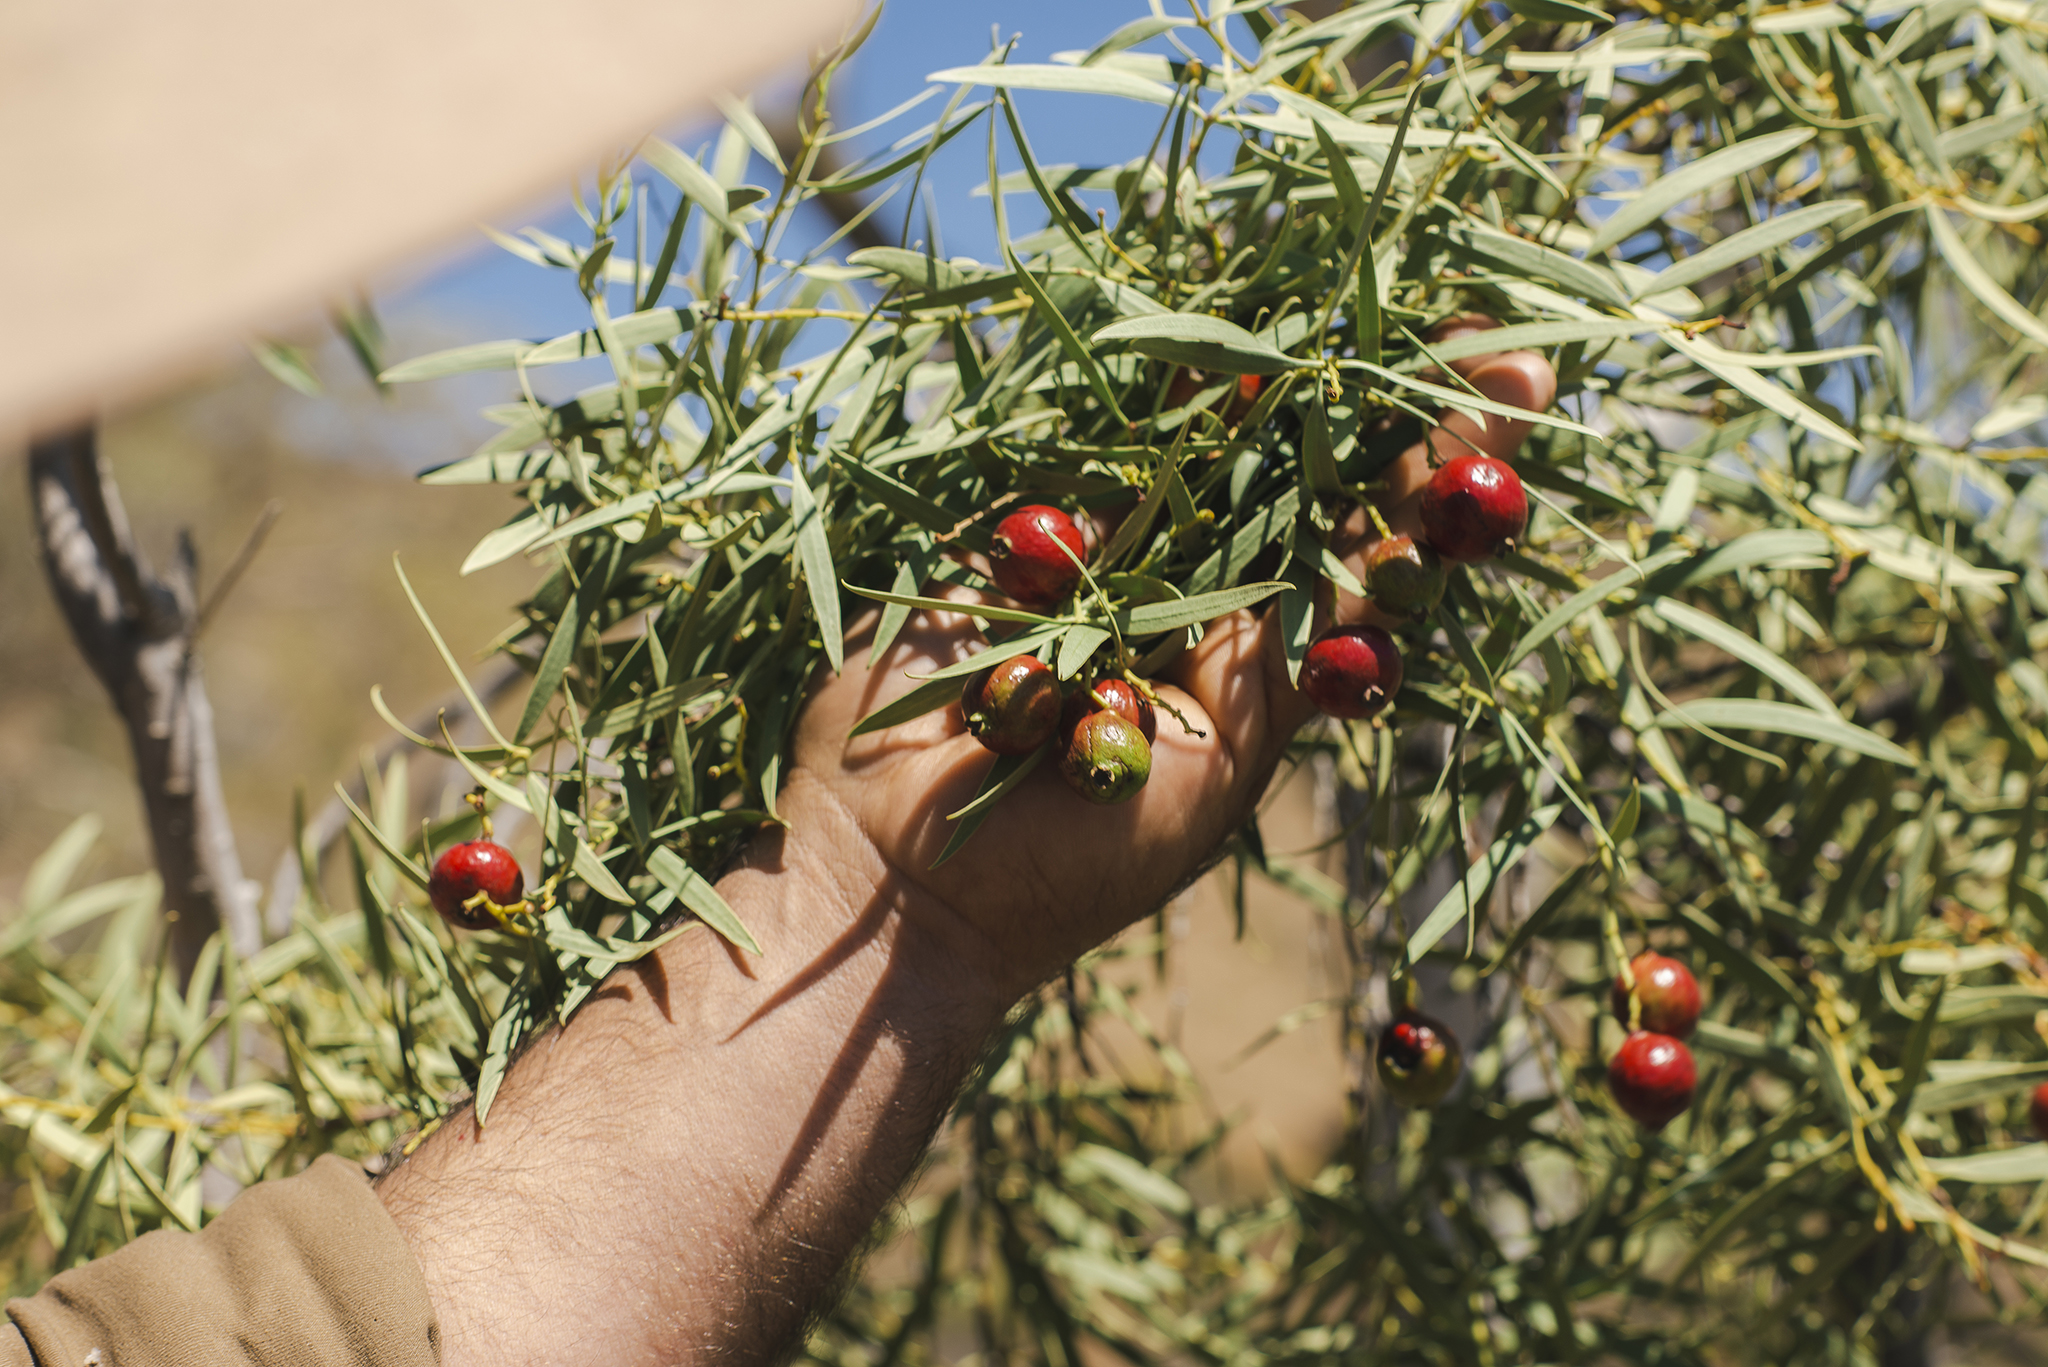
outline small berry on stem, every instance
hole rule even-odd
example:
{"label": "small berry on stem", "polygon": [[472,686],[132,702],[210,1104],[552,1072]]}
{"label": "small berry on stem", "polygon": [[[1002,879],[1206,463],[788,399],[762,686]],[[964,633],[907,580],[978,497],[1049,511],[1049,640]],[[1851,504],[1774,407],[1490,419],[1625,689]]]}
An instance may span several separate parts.
{"label": "small berry on stem", "polygon": [[1454,1034],[1443,1023],[1411,1009],[1403,1009],[1380,1035],[1375,1052],[1375,1069],[1384,1087],[1396,1101],[1413,1108],[1433,1107],[1448,1093],[1462,1071],[1462,1049]]}
{"label": "small berry on stem", "polygon": [[1441,557],[1428,546],[1421,545],[1405,534],[1380,539],[1365,554],[1363,583],[1373,604],[1383,612],[1419,619],[1426,617],[1442,598],[1448,577]]}
{"label": "small berry on stem", "polygon": [[2031,1095],[2029,1109],[2029,1119],[2036,1136],[2048,1142],[2048,1082],[2044,1082],[2036,1086]]}
{"label": "small berry on stem", "polygon": [[[1084,553],[1084,543],[1079,528],[1063,510],[1046,505],[1028,505],[1004,517],[993,534],[987,555],[996,584],[1008,597],[1028,606],[1048,606],[1066,597],[1082,579],[1078,560]],[[1071,558],[1061,547],[1071,551]]]}
{"label": "small berry on stem", "polygon": [[[1618,976],[1612,988],[1611,1003],[1615,1018],[1631,1030],[1642,1030],[1682,1039],[1692,1034],[1701,1011],[1701,994],[1696,978],[1683,963],[1655,952],[1645,952],[1632,959],[1629,966],[1635,982],[1632,994],[1624,980]],[[1631,1020],[1631,997],[1638,1005],[1636,1018]]]}
{"label": "small berry on stem", "polygon": [[505,924],[505,916],[528,910],[524,897],[523,873],[511,853],[488,837],[450,847],[436,859],[428,883],[429,898],[437,913],[452,926],[467,930],[480,930]]}
{"label": "small berry on stem", "polygon": [[1019,655],[970,677],[963,689],[961,706],[967,730],[986,748],[999,755],[1026,755],[1052,738],[1061,718],[1061,702],[1057,678],[1045,664],[1031,655]]}
{"label": "small berry on stem", "polygon": [[1301,692],[1325,714],[1344,719],[1367,719],[1383,709],[1400,689],[1403,673],[1402,659],[1393,638],[1380,627],[1365,625],[1333,628],[1312,644],[1304,656],[1297,684]]}
{"label": "small berry on stem", "polygon": [[1140,730],[1148,744],[1156,740],[1156,712],[1151,702],[1135,687],[1122,679],[1110,678],[1096,681],[1091,688],[1077,690],[1067,698],[1060,719],[1060,732],[1069,733],[1087,716],[1096,711],[1107,710],[1117,714]]}
{"label": "small berry on stem", "polygon": [[1489,560],[1515,547],[1527,527],[1528,501],[1520,479],[1506,462],[1485,456],[1467,455],[1450,459],[1434,472],[1422,495],[1419,512],[1426,541],[1445,561],[1473,563]]}
{"label": "small berry on stem", "polygon": [[1640,1029],[1629,1034],[1609,1065],[1608,1079],[1611,1090],[1623,1112],[1647,1128],[1657,1130],[1691,1106],[1697,1079],[1696,1066],[1689,1049],[1682,1041],[1660,1033]]}
{"label": "small berry on stem", "polygon": [[1114,711],[1096,711],[1085,716],[1074,728],[1060,754],[1059,771],[1070,787],[1092,802],[1103,805],[1119,804],[1134,795],[1148,781],[1152,762],[1151,747],[1139,728]]}

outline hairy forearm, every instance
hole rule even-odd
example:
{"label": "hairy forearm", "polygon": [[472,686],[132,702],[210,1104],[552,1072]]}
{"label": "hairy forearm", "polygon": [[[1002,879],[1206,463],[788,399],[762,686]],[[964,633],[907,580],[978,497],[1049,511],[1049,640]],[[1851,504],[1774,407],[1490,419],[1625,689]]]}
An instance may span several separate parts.
{"label": "hairy forearm", "polygon": [[467,1113],[437,1133],[378,1189],[424,1270],[442,1327],[445,1363],[767,1361],[783,1350],[912,1168],[1015,987],[978,934],[883,865],[831,797],[799,779],[784,799],[792,830],[762,842],[720,887],[769,952],[743,960],[707,933],[688,933],[612,979],[566,1026],[539,1039],[513,1066],[480,1134]]}

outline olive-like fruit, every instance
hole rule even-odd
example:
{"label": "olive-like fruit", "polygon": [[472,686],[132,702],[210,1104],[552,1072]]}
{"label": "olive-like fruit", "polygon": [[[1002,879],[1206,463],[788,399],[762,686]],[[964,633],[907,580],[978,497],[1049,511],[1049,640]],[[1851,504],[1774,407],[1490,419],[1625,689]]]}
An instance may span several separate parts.
{"label": "olive-like fruit", "polygon": [[1077,689],[1067,697],[1060,719],[1061,734],[1069,733],[1087,716],[1106,707],[1139,728],[1148,744],[1156,739],[1157,725],[1155,708],[1138,690],[1124,679],[1100,679],[1090,688]]}
{"label": "olive-like fruit", "polygon": [[1421,619],[1434,609],[1445,591],[1447,574],[1441,557],[1428,546],[1418,544],[1406,534],[1389,537],[1374,544],[1365,554],[1363,582],[1372,604],[1385,613]]}
{"label": "olive-like fruit", "polygon": [[1630,1033],[1610,1063],[1608,1073],[1609,1087],[1622,1110],[1645,1127],[1656,1131],[1687,1109],[1692,1102],[1697,1078],[1695,1062],[1689,1049],[1682,1041],[1660,1033],[1642,1030]]}
{"label": "olive-like fruit", "polygon": [[[1046,505],[1027,505],[1003,518],[992,535],[987,554],[993,578],[1000,589],[1015,601],[1030,606],[1047,606],[1065,598],[1082,579],[1078,560],[1085,548],[1079,528],[1063,510]],[[1073,553],[1071,559],[1062,546]]]}
{"label": "olive-like fruit", "polygon": [[1068,784],[1089,801],[1104,805],[1119,804],[1134,795],[1148,781],[1152,762],[1151,748],[1141,730],[1116,712],[1104,710],[1088,714],[1074,728],[1060,753],[1059,771]]}
{"label": "olive-like fruit", "polygon": [[1447,461],[1434,472],[1421,497],[1419,511],[1426,543],[1448,562],[1473,563],[1491,559],[1514,547],[1525,533],[1528,516],[1528,500],[1519,477],[1506,462],[1480,455],[1463,455]]}
{"label": "olive-like fruit", "polygon": [[2044,1082],[2036,1086],[2031,1095],[2029,1109],[2029,1119],[2036,1134],[2044,1141],[2048,1141],[2048,1082]]}
{"label": "olive-like fruit", "polygon": [[1691,1035],[1701,1012],[1701,994],[1696,978],[1683,963],[1655,952],[1645,952],[1631,960],[1630,966],[1635,982],[1634,996],[1640,1004],[1637,1021],[1630,1023],[1630,992],[1618,976],[1612,988],[1611,1003],[1616,1019],[1625,1026],[1682,1039]]}
{"label": "olive-like fruit", "polygon": [[1061,716],[1061,698],[1057,678],[1049,667],[1031,655],[1019,655],[969,677],[962,694],[962,713],[968,731],[987,749],[1000,755],[1029,754],[1054,736]]}
{"label": "olive-like fruit", "polygon": [[500,908],[516,907],[524,898],[523,874],[516,860],[504,847],[486,838],[454,845],[441,853],[432,867],[428,885],[429,898],[436,912],[451,925],[466,930],[483,930],[498,923],[482,905],[465,906],[479,891]]}
{"label": "olive-like fruit", "polygon": [[1344,719],[1366,719],[1383,709],[1400,689],[1403,672],[1402,658],[1392,636],[1377,626],[1363,625],[1334,628],[1312,643],[1304,657],[1298,680],[1299,690],[1325,714]]}
{"label": "olive-like fruit", "polygon": [[1418,1012],[1404,1009],[1380,1035],[1375,1050],[1375,1068],[1381,1083],[1396,1101],[1413,1108],[1433,1107],[1448,1093],[1462,1071],[1462,1049],[1454,1034],[1442,1023]]}

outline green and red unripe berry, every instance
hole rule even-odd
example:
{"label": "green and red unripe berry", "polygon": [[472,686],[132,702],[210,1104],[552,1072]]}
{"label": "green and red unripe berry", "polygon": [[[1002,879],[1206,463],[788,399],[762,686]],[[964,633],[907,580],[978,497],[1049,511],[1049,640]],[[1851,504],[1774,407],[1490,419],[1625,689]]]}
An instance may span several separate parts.
{"label": "green and red unripe berry", "polygon": [[1070,733],[1085,717],[1098,710],[1111,710],[1139,729],[1148,744],[1156,739],[1157,726],[1155,709],[1139,690],[1123,679],[1100,679],[1090,688],[1078,689],[1066,698],[1060,721],[1061,734]]}
{"label": "green and red unripe berry", "polygon": [[1618,976],[1610,993],[1614,1015],[1624,1026],[1682,1039],[1691,1035],[1701,1012],[1701,993],[1695,976],[1680,961],[1652,952],[1645,952],[1631,960],[1630,967],[1635,983],[1633,995],[1640,1007],[1636,1021],[1630,1022],[1630,990]]}
{"label": "green and red unripe berry", "polygon": [[1519,478],[1507,463],[1487,456],[1467,455],[1451,458],[1435,471],[1423,492],[1419,509],[1425,540],[1445,561],[1472,563],[1488,560],[1514,548],[1524,534],[1528,518],[1528,499]]}
{"label": "green and red unripe berry", "polygon": [[1418,544],[1406,534],[1387,537],[1377,542],[1366,552],[1363,582],[1372,603],[1383,612],[1420,619],[1434,609],[1445,591],[1447,574],[1441,557],[1428,546]]}
{"label": "green and red unripe berry", "polygon": [[1609,1087],[1622,1111],[1647,1128],[1656,1131],[1687,1109],[1692,1101],[1697,1080],[1696,1067],[1690,1050],[1682,1041],[1660,1033],[1642,1030],[1630,1033],[1610,1063],[1608,1073]]}
{"label": "green and red unripe berry", "polygon": [[1151,748],[1140,728],[1115,711],[1102,710],[1086,714],[1070,733],[1059,755],[1059,771],[1068,784],[1089,801],[1103,805],[1119,804],[1134,795],[1148,781],[1152,762]]}
{"label": "green and red unripe berry", "polygon": [[1015,601],[1030,606],[1047,606],[1065,598],[1081,579],[1079,560],[1085,548],[1080,530],[1064,511],[1047,505],[1027,505],[1003,518],[992,535],[988,555],[992,576],[999,588]]}
{"label": "green and red unripe berry", "polygon": [[523,874],[516,860],[504,847],[487,838],[454,845],[437,857],[428,880],[429,899],[437,913],[452,926],[468,930],[483,930],[498,923],[483,905],[466,906],[479,892],[501,909],[520,905],[524,896]]}
{"label": "green and red unripe berry", "polygon": [[1023,755],[1035,750],[1054,736],[1061,717],[1061,694],[1054,671],[1031,655],[1019,655],[970,677],[963,689],[962,710],[967,729],[986,749],[1000,755]]}
{"label": "green and red unripe berry", "polygon": [[2048,1081],[2038,1085],[2031,1094],[2029,1110],[2029,1119],[2036,1134],[2044,1141],[2048,1141]]}
{"label": "green and red unripe berry", "polygon": [[1379,1036],[1375,1052],[1375,1068],[1382,1085],[1397,1102],[1412,1108],[1429,1108],[1441,1100],[1456,1082],[1462,1068],[1462,1049],[1454,1034],[1440,1022],[1413,1010],[1403,1010]]}
{"label": "green and red unripe berry", "polygon": [[1375,625],[1335,627],[1312,643],[1304,657],[1298,680],[1299,690],[1325,714],[1342,719],[1363,719],[1373,716],[1390,702],[1401,686],[1403,671],[1402,659],[1392,636]]}

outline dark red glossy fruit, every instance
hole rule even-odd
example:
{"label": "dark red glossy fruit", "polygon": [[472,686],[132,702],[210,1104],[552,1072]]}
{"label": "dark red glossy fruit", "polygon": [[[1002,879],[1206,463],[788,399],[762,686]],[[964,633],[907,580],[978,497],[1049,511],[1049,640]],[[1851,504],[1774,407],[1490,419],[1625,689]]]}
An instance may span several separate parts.
{"label": "dark red glossy fruit", "polygon": [[1434,609],[1445,591],[1447,574],[1441,557],[1430,547],[1418,544],[1408,535],[1398,535],[1377,542],[1366,552],[1364,583],[1373,605],[1385,613],[1421,618]]}
{"label": "dark red glossy fruit", "polygon": [[1061,734],[1069,733],[1081,720],[1093,712],[1107,708],[1139,728],[1148,744],[1156,739],[1157,726],[1154,706],[1134,687],[1122,679],[1104,679],[1096,682],[1091,689],[1077,689],[1067,697],[1060,719]]}
{"label": "dark red glossy fruit", "polygon": [[[1640,1002],[1639,1017],[1633,1028],[1682,1039],[1691,1036],[1701,1011],[1701,994],[1696,978],[1683,963],[1652,951],[1635,956],[1630,965],[1636,983],[1634,995]],[[1629,1026],[1629,991],[1618,976],[1612,988],[1611,1002],[1615,1017],[1625,1026]]]}
{"label": "dark red glossy fruit", "polygon": [[439,915],[451,925],[468,930],[481,930],[498,923],[482,906],[471,908],[464,905],[480,891],[501,908],[518,904],[524,897],[523,873],[509,850],[486,838],[451,846],[437,858],[430,874],[428,890],[431,903]]}
{"label": "dark red glossy fruit", "polygon": [[1610,1063],[1608,1075],[1610,1088],[1623,1112],[1650,1130],[1659,1129],[1688,1108],[1692,1102],[1697,1078],[1694,1060],[1688,1047],[1682,1041],[1660,1033],[1642,1030],[1630,1033]]}
{"label": "dark red glossy fruit", "polygon": [[[992,536],[988,556],[994,580],[1004,593],[1020,603],[1033,606],[1047,606],[1067,596],[1082,578],[1077,559],[1083,555],[1083,537],[1073,521],[1063,510],[1045,505],[1026,505],[1002,519]],[[1060,549],[1062,544],[1074,554],[1072,559]]]}
{"label": "dark red glossy fruit", "polygon": [[1413,1010],[1403,1010],[1380,1035],[1375,1052],[1375,1069],[1384,1087],[1395,1100],[1408,1107],[1433,1107],[1454,1085],[1462,1069],[1462,1050],[1456,1038],[1444,1024]]}
{"label": "dark red glossy fruit", "polygon": [[1061,716],[1061,698],[1057,678],[1051,669],[1033,656],[1020,655],[970,677],[962,692],[962,712],[968,730],[986,749],[1001,755],[1029,754],[1054,736]]}
{"label": "dark red glossy fruit", "polygon": [[[1219,383],[1224,377],[1180,367],[1169,384],[1165,402],[1166,409],[1182,408],[1197,398],[1202,391]],[[1265,378],[1255,375],[1242,375],[1237,377],[1222,414],[1223,422],[1231,427],[1241,422],[1250,412],[1263,388]]]}
{"label": "dark red glossy fruit", "polygon": [[1528,517],[1528,500],[1519,478],[1507,463],[1489,457],[1468,454],[1449,460],[1436,470],[1423,492],[1419,510],[1426,542],[1446,561],[1472,563],[1491,559],[1516,546],[1525,531]]}
{"label": "dark red glossy fruit", "polygon": [[1114,711],[1096,711],[1085,716],[1076,726],[1060,752],[1059,767],[1061,775],[1074,790],[1092,802],[1109,805],[1126,801],[1145,785],[1151,771],[1151,747],[1139,728]]}
{"label": "dark red glossy fruit", "polygon": [[1401,656],[1391,635],[1374,625],[1335,627],[1309,646],[1303,661],[1298,680],[1299,690],[1325,714],[1344,719],[1365,719],[1384,709],[1401,686],[1403,671]]}
{"label": "dark red glossy fruit", "polygon": [[2043,1082],[2037,1086],[2031,1094],[2029,1110],[2029,1116],[2032,1127],[2037,1135],[2044,1141],[2048,1141],[2048,1082]]}

